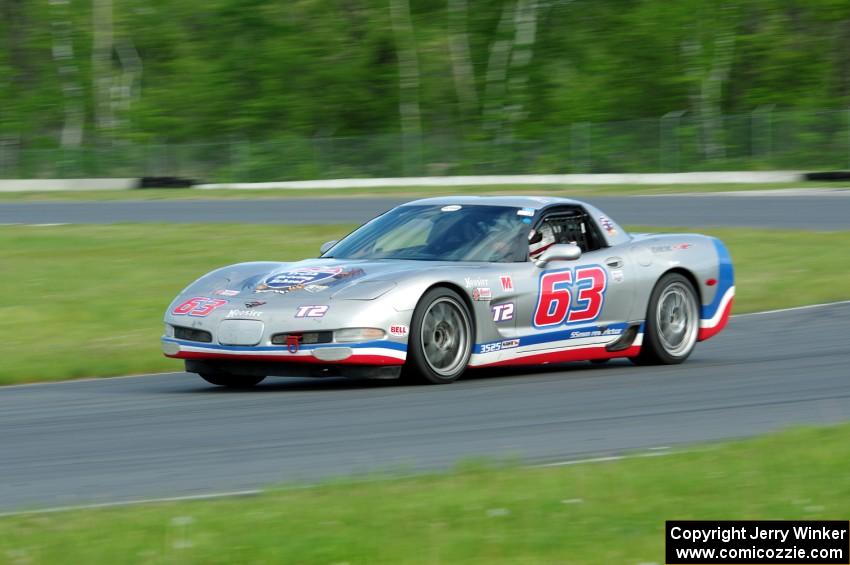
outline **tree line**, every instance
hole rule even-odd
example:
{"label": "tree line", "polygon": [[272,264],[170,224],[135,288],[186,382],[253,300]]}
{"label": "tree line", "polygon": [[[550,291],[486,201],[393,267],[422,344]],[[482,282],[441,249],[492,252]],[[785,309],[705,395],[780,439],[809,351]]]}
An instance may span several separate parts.
{"label": "tree line", "polygon": [[293,0],[278,3],[261,0],[1,0],[0,13],[0,142],[29,147],[67,147],[134,142],[182,142],[346,137],[400,133],[405,143],[416,144],[422,135],[446,133],[462,139],[487,141],[535,139],[575,123],[655,118],[673,112],[699,120],[701,150],[709,156],[719,143],[720,117],[765,107],[785,109],[847,108],[850,101],[850,4],[841,0]]}

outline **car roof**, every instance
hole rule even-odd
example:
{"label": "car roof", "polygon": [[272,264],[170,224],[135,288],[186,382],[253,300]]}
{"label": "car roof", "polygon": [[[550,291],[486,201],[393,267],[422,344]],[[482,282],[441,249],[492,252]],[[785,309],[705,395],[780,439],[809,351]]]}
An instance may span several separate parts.
{"label": "car roof", "polygon": [[461,196],[444,196],[421,199],[405,203],[404,206],[413,205],[447,205],[451,204],[464,205],[484,205],[526,208],[538,210],[553,204],[569,204],[586,206],[585,202],[564,198],[545,196],[485,196],[463,195]]}

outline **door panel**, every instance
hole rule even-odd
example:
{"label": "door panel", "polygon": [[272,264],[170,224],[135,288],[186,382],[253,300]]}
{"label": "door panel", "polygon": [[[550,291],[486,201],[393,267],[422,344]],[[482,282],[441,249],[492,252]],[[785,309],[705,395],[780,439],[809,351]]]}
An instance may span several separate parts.
{"label": "door panel", "polygon": [[623,253],[618,254],[614,248],[605,248],[584,254],[578,261],[554,261],[541,270],[532,265],[520,301],[522,307],[516,321],[518,336],[539,336],[537,349],[571,346],[565,340],[577,339],[576,345],[597,345],[615,341],[624,330],[630,314],[633,295],[633,286],[630,282],[632,269]]}

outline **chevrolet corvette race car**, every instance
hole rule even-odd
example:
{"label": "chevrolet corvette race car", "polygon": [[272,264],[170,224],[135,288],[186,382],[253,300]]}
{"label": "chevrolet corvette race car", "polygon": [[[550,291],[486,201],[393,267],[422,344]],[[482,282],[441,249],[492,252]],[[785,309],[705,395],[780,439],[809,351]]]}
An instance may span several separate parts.
{"label": "chevrolet corvette race car", "polygon": [[215,270],[189,285],[167,308],[162,344],[166,356],[185,360],[186,369],[219,386],[249,387],[269,376],[337,376],[382,378],[413,377],[428,383],[451,383],[468,368],[628,358],[639,364],[672,364],[684,362],[697,343],[719,333],[728,321],[735,291],[732,261],[722,241],[698,234],[631,234],[594,206],[569,199],[534,197],[447,197],[418,200],[396,207],[365,224],[341,240],[323,244],[320,257],[292,263],[268,262],[241,263]]}

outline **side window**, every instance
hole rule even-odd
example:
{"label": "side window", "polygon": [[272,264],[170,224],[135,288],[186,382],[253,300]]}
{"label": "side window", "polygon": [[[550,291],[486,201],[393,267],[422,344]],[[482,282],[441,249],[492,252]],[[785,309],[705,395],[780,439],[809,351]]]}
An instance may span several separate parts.
{"label": "side window", "polygon": [[604,246],[603,240],[599,235],[594,224],[582,208],[557,209],[544,216],[543,223],[548,224],[551,228],[556,244],[564,244],[575,243],[581,248],[583,253],[597,250]]}

